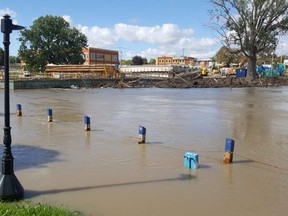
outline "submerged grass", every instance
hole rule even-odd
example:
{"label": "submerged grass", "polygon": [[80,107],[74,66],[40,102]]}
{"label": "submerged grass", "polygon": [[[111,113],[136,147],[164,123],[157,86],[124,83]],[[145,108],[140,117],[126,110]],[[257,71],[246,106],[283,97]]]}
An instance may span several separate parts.
{"label": "submerged grass", "polygon": [[41,203],[36,204],[26,201],[22,202],[10,203],[0,203],[0,215],[3,216],[83,216],[82,212],[70,210],[66,208],[62,207],[56,207],[45,204],[39,204]]}

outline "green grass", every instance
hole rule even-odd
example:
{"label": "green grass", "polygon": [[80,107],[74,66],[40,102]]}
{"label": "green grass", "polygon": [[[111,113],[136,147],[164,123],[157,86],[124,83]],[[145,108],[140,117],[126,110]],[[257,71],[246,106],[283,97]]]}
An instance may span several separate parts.
{"label": "green grass", "polygon": [[83,216],[83,214],[78,211],[75,211],[67,209],[63,207],[55,207],[45,204],[39,204],[41,203],[35,204],[30,203],[32,202],[25,201],[24,202],[8,203],[0,203],[0,215],[3,216]]}

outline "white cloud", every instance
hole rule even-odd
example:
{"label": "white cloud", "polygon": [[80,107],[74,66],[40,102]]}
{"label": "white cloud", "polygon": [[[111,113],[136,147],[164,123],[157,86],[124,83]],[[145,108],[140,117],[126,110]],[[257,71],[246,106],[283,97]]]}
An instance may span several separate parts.
{"label": "white cloud", "polygon": [[15,18],[16,16],[16,12],[12,10],[11,10],[8,8],[4,9],[0,9],[0,15],[1,17],[7,14],[10,15],[11,18]]}
{"label": "white cloud", "polygon": [[70,16],[68,15],[63,15],[62,17],[65,21],[69,23],[72,28],[73,26],[73,22]]}
{"label": "white cloud", "polygon": [[93,47],[104,48],[117,44],[119,40],[113,29],[107,28],[101,28],[97,26],[92,27],[82,26],[79,25],[77,28],[84,34],[87,36],[89,46]]}
{"label": "white cloud", "polygon": [[187,29],[180,29],[177,25],[173,24],[164,24],[160,27],[159,25],[150,27],[144,26],[130,25],[121,23],[114,25],[114,29],[117,36],[121,39],[131,42],[143,42],[153,44],[163,44],[176,42],[179,38],[185,37],[193,34],[193,30],[191,28]]}
{"label": "white cloud", "polygon": [[207,46],[201,47],[202,46],[197,47],[197,45],[201,44],[201,40],[199,41],[195,40],[193,46],[187,46],[181,47],[176,44],[159,46],[152,48],[148,48],[139,52],[135,52],[130,50],[128,51],[123,50],[122,55],[122,59],[131,59],[133,56],[138,55],[145,57],[149,60],[151,58],[155,58],[161,56],[173,56],[178,57],[183,56],[183,54],[186,56],[194,57],[200,59],[207,59],[213,57],[220,48],[216,43],[211,46],[212,47]]}
{"label": "white cloud", "polygon": [[7,14],[8,14],[13,21],[13,24],[17,24],[17,20],[15,19],[17,14],[15,11],[11,10],[8,8],[4,9],[0,9],[0,12],[1,20],[3,16]]}
{"label": "white cloud", "polygon": [[284,35],[283,35],[279,37],[279,41],[276,51],[275,51],[277,55],[281,56],[283,55],[287,55],[288,53],[287,54],[288,46],[288,34]]}
{"label": "white cloud", "polygon": [[[137,54],[148,59],[164,55],[169,56],[182,56],[184,51],[185,56],[192,56],[197,58],[202,57],[208,58],[214,56],[216,52],[212,48],[219,42],[214,38],[207,38],[197,39],[193,37],[195,31],[191,28],[181,28],[174,24],[169,23],[161,25],[151,26],[147,26],[131,25],[122,23],[118,23],[111,27],[104,27],[94,26],[92,27],[79,25],[74,26],[87,36],[88,40],[88,46],[93,47],[115,49],[115,47],[122,47],[118,44],[125,44],[125,48],[121,52],[122,59],[130,59]],[[68,16],[63,16],[64,19],[69,22],[72,27],[73,25],[72,19]]]}

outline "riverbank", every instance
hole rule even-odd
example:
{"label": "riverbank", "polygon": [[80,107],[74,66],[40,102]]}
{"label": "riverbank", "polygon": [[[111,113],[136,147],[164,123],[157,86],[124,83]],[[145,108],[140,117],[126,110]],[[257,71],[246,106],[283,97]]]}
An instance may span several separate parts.
{"label": "riverbank", "polygon": [[252,81],[249,81],[244,78],[228,77],[217,77],[205,78],[201,77],[195,78],[188,77],[182,78],[179,77],[177,78],[155,81],[152,82],[148,80],[141,79],[127,80],[123,80],[118,83],[116,87],[119,88],[147,88],[151,87],[164,88],[210,88],[233,87],[259,87],[280,86],[288,86],[288,78],[284,77],[272,78],[258,78]]}
{"label": "riverbank", "polygon": [[[258,87],[281,86],[288,86],[288,77],[262,78],[258,78],[252,81],[249,81],[244,78],[214,76],[215,77],[190,76],[185,76],[177,76],[173,78],[159,79],[137,78],[111,79],[41,79],[19,80],[10,80],[10,89],[34,89],[57,88],[211,88],[234,87]],[[4,83],[2,80],[0,83],[0,88],[4,89]]]}

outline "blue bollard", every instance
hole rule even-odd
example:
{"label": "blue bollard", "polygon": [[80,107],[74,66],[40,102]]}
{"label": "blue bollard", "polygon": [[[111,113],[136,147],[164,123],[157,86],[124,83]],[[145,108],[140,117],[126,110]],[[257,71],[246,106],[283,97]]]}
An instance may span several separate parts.
{"label": "blue bollard", "polygon": [[52,109],[48,108],[47,110],[48,116],[48,122],[53,122],[53,120]]}
{"label": "blue bollard", "polygon": [[195,170],[196,169],[199,167],[199,155],[194,153],[186,152],[184,155],[184,168]]}
{"label": "blue bollard", "polygon": [[16,104],[16,116],[22,116],[22,108],[20,104]]}
{"label": "blue bollard", "polygon": [[235,141],[234,140],[230,138],[226,138],[225,147],[225,152],[234,152],[234,147]]}
{"label": "blue bollard", "polygon": [[224,157],[223,162],[227,164],[232,163],[233,161],[233,155],[235,142],[234,140],[230,138],[226,138],[225,147]]}
{"label": "blue bollard", "polygon": [[138,144],[141,144],[146,142],[146,128],[142,126],[139,126],[139,133]]}
{"label": "blue bollard", "polygon": [[86,116],[84,116],[84,125],[85,131],[90,131],[91,130],[90,125],[90,117]]}

